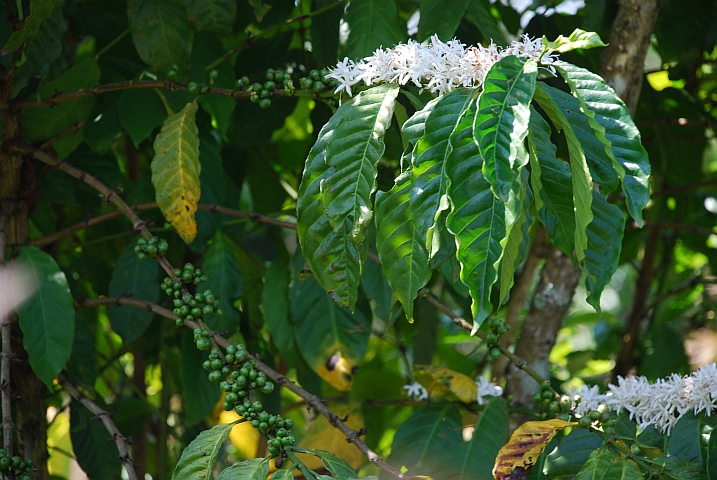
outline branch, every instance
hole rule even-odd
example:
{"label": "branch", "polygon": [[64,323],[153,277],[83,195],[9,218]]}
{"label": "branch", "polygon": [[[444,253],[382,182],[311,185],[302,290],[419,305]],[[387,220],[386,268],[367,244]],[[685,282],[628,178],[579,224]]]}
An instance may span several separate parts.
{"label": "branch", "polygon": [[[0,322],[2,349],[0,364],[0,388],[1,394],[0,404],[2,408],[2,418],[3,446],[9,456],[13,456],[12,441],[12,435],[14,428],[12,416],[10,363],[13,356],[12,352],[10,332],[12,309],[3,316],[1,312]],[[10,204],[8,201],[0,214],[0,275],[5,275],[5,251],[7,239],[5,230],[10,216]]]}
{"label": "branch", "polygon": [[124,466],[130,480],[138,480],[135,470],[135,466],[129,454],[127,439],[121,434],[110,418],[110,414],[97,405],[96,403],[81,393],[74,384],[62,374],[58,376],[58,381],[66,391],[99,419],[111,435],[111,440],[117,447],[120,454],[119,458]]}
{"label": "branch", "polygon": [[39,146],[39,149],[43,150],[49,147],[49,146],[65,137],[82,129],[86,125],[86,121],[83,120],[72,125],[55,136],[47,140]]}
{"label": "branch", "polygon": [[[415,478],[404,474],[387,463],[368,447],[360,438],[360,433],[350,428],[322,402],[319,397],[310,393],[257,359],[256,368],[278,383],[303,399],[310,406],[326,417],[331,425],[338,429],[345,435],[348,442],[353,444],[373,463],[397,479],[402,480],[409,480]],[[75,301],[78,306],[123,305],[133,306],[145,309],[169,319],[176,320],[177,318],[171,310],[150,302],[124,297],[106,297],[93,299],[79,299]],[[225,347],[233,343],[219,335],[215,335],[216,344]],[[185,321],[184,325],[192,329],[200,327],[198,323],[191,321]]]}

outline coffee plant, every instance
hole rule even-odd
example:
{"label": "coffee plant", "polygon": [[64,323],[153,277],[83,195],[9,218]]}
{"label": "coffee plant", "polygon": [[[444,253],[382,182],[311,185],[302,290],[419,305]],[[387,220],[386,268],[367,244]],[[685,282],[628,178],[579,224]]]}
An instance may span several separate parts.
{"label": "coffee plant", "polygon": [[489,0],[31,0],[8,2],[0,26],[0,336],[1,476],[5,479],[357,479],[717,479],[715,301],[717,259],[716,51],[717,8],[708,0],[687,7],[678,0],[533,1],[528,7]]}

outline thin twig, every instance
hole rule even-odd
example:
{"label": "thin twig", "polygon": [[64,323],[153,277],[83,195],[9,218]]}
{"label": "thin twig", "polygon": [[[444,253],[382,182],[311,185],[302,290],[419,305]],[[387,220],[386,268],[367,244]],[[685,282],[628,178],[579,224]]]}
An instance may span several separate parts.
{"label": "thin twig", "polygon": [[[12,441],[12,435],[14,428],[14,423],[12,418],[11,397],[12,397],[10,367],[12,358],[11,337],[10,333],[11,327],[11,318],[12,312],[9,312],[0,318],[0,325],[2,344],[2,350],[0,362],[0,404],[2,407],[2,418],[3,446],[9,456],[13,456]],[[3,274],[3,270],[5,266],[5,249],[7,240],[6,229],[11,213],[10,202],[6,202],[0,214],[0,274]]]}
{"label": "thin twig", "polygon": [[86,121],[83,120],[72,125],[55,136],[47,140],[39,146],[39,149],[43,150],[49,147],[49,146],[65,137],[82,129],[86,125]]}
{"label": "thin twig", "polygon": [[128,441],[119,431],[110,418],[110,414],[97,405],[94,401],[82,394],[73,383],[68,380],[64,375],[60,374],[57,379],[61,385],[74,399],[78,401],[101,421],[111,436],[111,440],[116,446],[120,454],[119,458],[124,466],[130,480],[138,480],[135,470],[135,466],[130,456],[128,446]]}

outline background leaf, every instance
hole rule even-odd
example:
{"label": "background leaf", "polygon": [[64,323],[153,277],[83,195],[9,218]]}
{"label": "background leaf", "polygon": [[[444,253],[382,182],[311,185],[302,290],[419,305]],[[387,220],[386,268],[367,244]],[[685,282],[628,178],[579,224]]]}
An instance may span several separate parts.
{"label": "background leaf", "polygon": [[236,1],[230,0],[193,0],[189,6],[189,16],[197,30],[210,32],[219,35],[224,35],[230,33],[236,17],[237,11],[237,6]]}
{"label": "background leaf", "polygon": [[183,388],[183,404],[185,415],[184,423],[189,427],[197,424],[211,414],[221,396],[221,392],[216,384],[209,381],[207,377],[207,373],[202,367],[203,362],[208,359],[208,353],[198,350],[194,343],[192,331],[184,330],[181,340],[180,372]]}
{"label": "background leaf", "polygon": [[236,244],[225,234],[219,231],[214,235],[212,244],[205,253],[202,264],[202,273],[208,277],[207,281],[200,284],[197,291],[203,291],[209,288],[219,301],[219,307],[223,311],[221,316],[214,315],[206,320],[211,329],[219,331],[236,329],[240,322],[240,313],[233,305],[236,300],[242,297],[244,280],[241,273],[239,262],[235,253]]}
{"label": "background leaf", "polygon": [[591,453],[599,448],[604,443],[601,437],[595,433],[585,429],[577,428],[572,430],[570,434],[563,436],[555,449],[550,452],[546,451],[547,455],[544,466],[544,472],[549,478],[573,475],[577,474],[583,467]]}
{"label": "background leaf", "polygon": [[350,58],[356,60],[370,55],[379,47],[390,48],[406,39],[406,28],[401,25],[394,0],[355,0],[349,5],[343,20],[348,24],[350,31],[346,47],[346,55]]}
{"label": "background leaf", "polygon": [[55,7],[62,3],[62,0],[30,0],[30,13],[23,19],[24,23],[23,28],[15,31],[10,37],[3,48],[4,51],[11,52],[16,50],[21,47],[23,43],[36,34],[45,20],[50,18]]}
{"label": "background leaf", "polygon": [[421,0],[420,5],[420,16],[417,37],[418,41],[422,42],[435,34],[441,40],[446,42],[452,39],[469,2],[469,0],[450,0],[446,1],[438,0]]}
{"label": "background leaf", "polygon": [[581,471],[576,475],[575,480],[605,480],[618,478],[622,480],[637,480],[643,478],[635,462],[610,451],[609,449],[599,449],[591,453],[587,462]]}
{"label": "background leaf", "polygon": [[75,455],[79,464],[90,479],[105,479],[112,480],[120,478],[120,462],[115,445],[109,441],[110,435],[103,423],[77,401],[72,399],[71,406],[71,414],[70,419],[72,444]]}

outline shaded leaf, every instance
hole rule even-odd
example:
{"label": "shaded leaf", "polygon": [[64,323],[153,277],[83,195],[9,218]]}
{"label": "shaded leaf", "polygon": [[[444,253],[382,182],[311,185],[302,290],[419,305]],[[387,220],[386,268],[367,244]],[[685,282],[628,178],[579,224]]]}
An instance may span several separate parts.
{"label": "shaded leaf", "polygon": [[197,233],[196,228],[195,214],[200,196],[200,174],[198,130],[195,123],[196,103],[191,101],[181,111],[167,118],[155,140],[154,145],[155,154],[151,164],[152,180],[156,193],[157,204],[165,217],[177,231],[186,244],[191,243]]}
{"label": "shaded leaf", "polygon": [[586,462],[591,453],[599,448],[603,443],[602,438],[597,434],[586,429],[579,428],[573,429],[570,434],[563,437],[557,447],[546,456],[544,467],[544,472],[549,478],[574,475],[578,473]]}
{"label": "shaded leaf", "polygon": [[253,7],[255,16],[258,22],[262,22],[263,18],[273,6],[265,4],[260,0],[248,0],[249,4]]}
{"label": "shaded leaf", "polygon": [[105,427],[103,423],[77,401],[72,399],[70,417],[70,434],[73,450],[80,466],[90,479],[105,479],[112,480],[120,478],[120,469],[121,465],[116,446],[109,440],[111,436]]}
{"label": "shaded leaf", "polygon": [[[212,472],[222,445],[227,438],[232,428],[237,422],[227,424],[220,424],[202,432],[184,449],[173,473],[172,480],[211,480],[213,476]],[[268,473],[268,465],[267,472],[259,478],[265,478]],[[262,461],[265,459],[253,459]],[[229,478],[228,475],[223,478]]]}
{"label": "shaded leaf", "polygon": [[361,281],[362,288],[368,299],[375,302],[374,311],[375,315],[386,322],[390,322],[391,313],[391,309],[394,300],[392,296],[391,288],[383,274],[381,265],[375,262],[367,262],[364,271]]}
{"label": "shaded leaf", "polygon": [[[360,450],[354,445],[345,441],[345,437],[342,432],[330,424],[325,417],[319,415],[310,425],[300,441],[299,446],[307,449],[318,450],[319,457],[311,456],[303,456],[302,459],[308,467],[315,470],[324,467],[336,475],[336,479],[359,478],[354,469],[360,466],[364,457]],[[333,406],[332,411],[340,418],[348,417],[346,422],[349,427],[355,430],[359,430],[365,426],[360,404],[356,403],[347,403]],[[334,472],[340,472],[339,476]]]}
{"label": "shaded leaf", "polygon": [[[322,66],[335,65],[337,61],[340,34],[339,29],[340,23],[343,13],[342,8],[334,8],[313,17],[310,29],[312,44],[312,54],[315,56]],[[314,0],[312,3],[312,11],[313,11],[331,4],[330,0]]]}
{"label": "shaded leaf", "polygon": [[643,479],[637,464],[633,461],[618,454],[614,453],[608,449],[599,449],[591,453],[587,462],[581,471],[575,476],[575,480],[639,480]]}
{"label": "shaded leaf", "polygon": [[207,319],[210,328],[219,331],[236,329],[240,322],[240,313],[233,305],[235,301],[242,297],[244,280],[240,270],[239,262],[235,253],[236,244],[221,231],[217,231],[210,246],[205,253],[202,264],[202,271],[208,278],[206,282],[201,283],[198,287],[199,292],[209,288],[219,302],[219,307],[222,311],[222,316],[214,316]]}
{"label": "shaded leaf", "polygon": [[701,426],[702,420],[694,415],[692,412],[688,412],[681,416],[670,433],[668,440],[666,452],[671,456],[676,457],[686,462],[695,463],[702,465],[703,461],[701,447]]}
{"label": "shaded leaf", "polygon": [[356,0],[351,2],[344,16],[344,21],[348,24],[350,31],[347,42],[346,53],[349,58],[356,59],[371,55],[377,48],[382,47],[386,48],[391,47],[405,40],[406,36],[405,26],[401,25],[394,0]]}
{"label": "shaded leaf", "polygon": [[430,396],[431,400],[452,400],[457,399],[462,402],[468,404],[477,401],[477,384],[472,378],[468,376],[445,367],[428,365],[414,365],[414,375],[417,381],[425,387]]}
{"label": "shaded leaf", "polygon": [[594,32],[587,32],[580,29],[575,29],[567,38],[560,34],[554,41],[548,41],[544,35],[542,38],[542,43],[545,49],[549,49],[559,53],[563,53],[580,48],[585,49],[608,46],[604,43],[603,43],[598,34]]}
{"label": "shaded leaf", "polygon": [[418,41],[422,42],[435,34],[441,40],[446,42],[452,39],[469,2],[469,0],[421,0],[420,5],[420,16],[417,37]]}
{"label": "shaded leaf", "polygon": [[[507,297],[510,290],[514,283],[514,277],[515,273],[526,256],[530,240],[529,230],[532,224],[532,217],[530,213],[530,208],[533,203],[533,193],[526,181],[521,181],[519,185],[518,201],[522,206],[521,212],[514,224],[510,228],[505,243],[503,257],[500,264],[500,285],[499,304],[503,304]],[[523,176],[527,178],[526,172],[522,171]]]}
{"label": "shaded leaf", "polygon": [[268,329],[277,348],[288,364],[294,365],[299,361],[297,348],[295,340],[295,329],[290,317],[289,289],[290,273],[284,264],[276,259],[267,270],[264,279],[264,287],[262,291],[262,304]]}
{"label": "shaded leaf", "polygon": [[139,146],[141,142],[149,137],[153,130],[162,125],[167,116],[166,110],[159,96],[154,90],[146,89],[129,89],[122,92],[118,100],[117,109],[120,124],[124,130],[128,133],[135,146]]}
{"label": "shaded leaf", "polygon": [[27,271],[29,282],[35,293],[17,309],[20,327],[23,333],[23,345],[29,356],[30,365],[38,378],[50,388],[57,374],[63,369],[70,358],[72,352],[75,317],[73,300],[65,274],[61,271],[53,258],[35,247],[26,247],[21,250],[17,260],[19,266]]}
{"label": "shaded leaf", "polygon": [[208,354],[196,348],[191,330],[184,330],[181,340],[180,372],[183,388],[183,409],[186,415],[184,421],[187,426],[192,426],[197,424],[212,413],[217,402],[222,394],[216,384],[209,381],[207,377],[207,373],[202,367],[202,363],[208,359]]}
{"label": "shaded leaf", "polygon": [[495,42],[498,46],[507,46],[509,43],[500,27],[500,23],[490,12],[491,5],[489,0],[469,0],[466,11],[475,25],[481,30],[486,40]]}
{"label": "shaded leaf", "polygon": [[533,61],[511,56],[507,56],[495,63],[486,76],[483,91],[478,100],[478,111],[475,116],[474,125],[474,133],[483,161],[482,171],[485,177],[490,183],[494,194],[504,202],[508,201],[508,196],[519,171],[528,161],[528,155],[523,143],[528,131],[530,112],[529,106],[535,89],[537,74],[537,64]]}
{"label": "shaded leaf", "polygon": [[62,0],[31,0],[30,5],[30,12],[23,20],[21,24],[23,28],[13,32],[3,48],[3,52],[12,52],[21,47],[23,43],[38,33],[39,30],[44,21],[50,18],[56,7],[62,3]]}
{"label": "shaded leaf", "polygon": [[715,435],[714,430],[710,435],[708,444],[706,464],[707,476],[709,480],[717,480],[717,435]]}
{"label": "shaded leaf", "polygon": [[67,365],[67,374],[69,379],[74,383],[90,388],[94,387],[97,376],[96,361],[97,357],[95,340],[92,332],[86,320],[78,313],[75,315],[75,329],[71,356]]}
{"label": "shaded leaf", "polygon": [[189,18],[193,23],[197,30],[210,32],[218,35],[222,35],[230,33],[236,17],[237,11],[237,5],[235,0],[193,0],[189,6]]}

